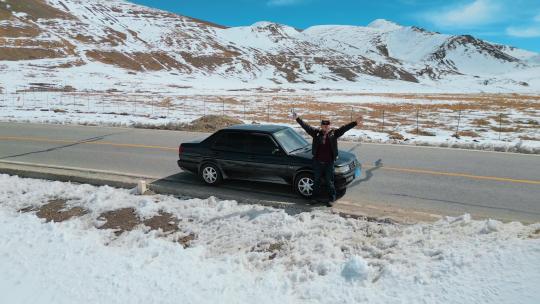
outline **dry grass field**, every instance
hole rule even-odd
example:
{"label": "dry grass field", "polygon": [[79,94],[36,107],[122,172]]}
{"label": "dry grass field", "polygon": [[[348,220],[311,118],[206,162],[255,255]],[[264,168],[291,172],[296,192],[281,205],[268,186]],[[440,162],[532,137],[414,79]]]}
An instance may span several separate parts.
{"label": "dry grass field", "polygon": [[525,140],[535,145],[540,141],[540,95],[502,94],[363,94],[320,92],[315,93],[279,92],[268,91],[262,92],[228,92],[222,95],[188,94],[181,95],[150,93],[127,93],[113,90],[83,92],[72,90],[50,90],[43,88],[39,90],[21,90],[13,94],[0,94],[0,120],[91,124],[96,125],[157,126],[161,127],[187,124],[201,117],[211,115],[232,117],[247,123],[264,123],[295,124],[290,115],[293,109],[309,122],[316,124],[323,118],[332,119],[334,126],[346,123],[361,115],[365,118],[361,133],[356,133],[357,138],[370,141],[395,141],[422,140],[422,144],[433,142],[438,146],[442,140],[463,140],[473,142],[498,141],[515,144]]}

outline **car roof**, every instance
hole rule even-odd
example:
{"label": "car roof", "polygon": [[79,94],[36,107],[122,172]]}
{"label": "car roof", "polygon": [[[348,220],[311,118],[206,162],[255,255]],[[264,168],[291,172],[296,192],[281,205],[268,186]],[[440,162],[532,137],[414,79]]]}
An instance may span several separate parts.
{"label": "car roof", "polygon": [[224,130],[245,131],[254,131],[268,133],[273,133],[287,128],[289,127],[281,125],[265,124],[237,124],[239,125],[235,125],[224,128]]}

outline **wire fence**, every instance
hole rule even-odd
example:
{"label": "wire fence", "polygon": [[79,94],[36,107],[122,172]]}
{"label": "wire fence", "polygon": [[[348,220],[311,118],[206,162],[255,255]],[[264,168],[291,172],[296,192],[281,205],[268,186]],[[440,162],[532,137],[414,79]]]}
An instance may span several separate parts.
{"label": "wire fence", "polygon": [[18,90],[14,92],[2,92],[0,99],[0,109],[15,109],[19,111],[39,111],[46,115],[69,113],[84,115],[105,115],[140,117],[152,120],[165,119],[171,122],[189,122],[202,116],[213,115],[234,117],[246,122],[287,123],[294,124],[291,118],[291,111],[296,111],[309,121],[313,121],[328,118],[333,120],[334,124],[341,124],[354,120],[361,114],[364,118],[364,129],[387,133],[404,132],[424,136],[435,136],[435,130],[444,130],[452,133],[454,137],[467,136],[476,137],[478,132],[496,132],[499,139],[504,139],[505,134],[523,129],[539,130],[539,111],[529,112],[525,118],[511,119],[511,113],[485,109],[468,109],[464,107],[443,108],[435,110],[433,108],[423,109],[422,105],[402,107],[380,105],[376,110],[359,104],[346,104],[291,100],[286,101],[280,98],[259,98],[243,101],[228,97],[216,96],[176,96],[161,94],[136,93],[127,95],[119,92],[80,91],[74,92],[42,90]]}

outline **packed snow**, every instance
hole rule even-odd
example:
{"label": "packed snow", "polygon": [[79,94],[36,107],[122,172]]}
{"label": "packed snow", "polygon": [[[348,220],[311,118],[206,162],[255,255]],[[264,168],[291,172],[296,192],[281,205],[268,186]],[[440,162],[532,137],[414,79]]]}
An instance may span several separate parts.
{"label": "packed snow", "polygon": [[[540,303],[540,224],[526,225],[517,222],[505,223],[493,220],[473,220],[467,215],[411,225],[381,223],[341,217],[324,210],[289,215],[283,210],[255,205],[241,205],[233,201],[223,201],[212,197],[204,199],[181,199],[160,195],[137,196],[131,190],[28,179],[0,174],[0,292],[5,303],[198,303],[532,303]],[[110,229],[98,229],[104,222],[98,215],[120,208],[132,208],[142,221],[165,211],[178,219],[176,232],[168,233],[139,224],[129,231],[119,234]],[[52,200],[65,200],[65,208],[81,207],[87,211],[84,215],[61,222],[47,222],[35,212]],[[186,248],[175,241],[188,233],[196,236]]]}

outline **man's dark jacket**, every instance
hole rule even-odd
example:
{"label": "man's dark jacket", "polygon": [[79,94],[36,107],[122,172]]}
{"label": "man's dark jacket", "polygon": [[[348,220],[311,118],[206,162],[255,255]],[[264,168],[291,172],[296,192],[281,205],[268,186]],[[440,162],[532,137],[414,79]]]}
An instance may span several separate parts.
{"label": "man's dark jacket", "polygon": [[[332,158],[335,162],[338,156],[338,146],[337,139],[349,130],[355,127],[358,124],[354,121],[337,129],[331,129],[328,134],[328,138],[331,148],[332,154]],[[319,128],[315,128],[311,126],[306,123],[298,116],[296,120],[304,130],[313,138],[312,145],[312,155],[316,157],[319,146],[322,142],[324,136],[324,132]]]}

